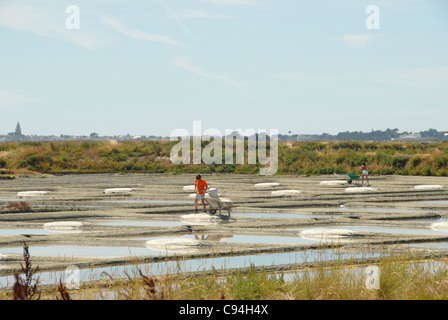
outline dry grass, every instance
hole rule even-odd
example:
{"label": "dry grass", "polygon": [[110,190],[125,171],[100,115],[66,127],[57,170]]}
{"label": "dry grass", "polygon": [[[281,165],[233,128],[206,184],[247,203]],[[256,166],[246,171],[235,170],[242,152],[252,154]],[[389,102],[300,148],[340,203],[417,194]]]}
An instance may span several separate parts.
{"label": "dry grass", "polygon": [[14,212],[21,212],[19,213],[28,212],[32,212],[32,208],[26,201],[22,201],[20,202],[14,202],[6,206],[7,207],[0,208],[0,212],[9,212],[7,213]]}

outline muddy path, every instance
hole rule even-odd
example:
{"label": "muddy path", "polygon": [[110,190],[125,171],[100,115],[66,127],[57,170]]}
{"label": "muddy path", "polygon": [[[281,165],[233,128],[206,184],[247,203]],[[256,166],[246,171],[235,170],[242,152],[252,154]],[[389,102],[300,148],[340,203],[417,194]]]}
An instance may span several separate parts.
{"label": "muddy path", "polygon": [[[444,244],[448,243],[448,177],[371,176],[369,188],[349,183],[344,175],[308,176],[203,175],[210,187],[218,188],[219,196],[231,199],[235,207],[229,217],[227,212],[217,215],[195,214],[191,189],[195,175],[93,174],[78,175],[38,175],[0,181],[0,277],[20,270],[21,250],[24,240],[29,246],[33,262],[41,270],[62,270],[73,263],[80,268],[155,262],[179,258],[194,259],[214,257],[322,250],[336,246],[348,251],[374,248],[379,252],[416,245],[413,249],[431,255],[446,256]],[[24,202],[31,207],[31,212],[16,212],[13,205]],[[59,253],[56,248],[66,248],[63,254]],[[282,265],[277,268],[284,270],[288,266]],[[290,269],[297,266],[291,262]],[[429,244],[422,247],[417,244]]]}

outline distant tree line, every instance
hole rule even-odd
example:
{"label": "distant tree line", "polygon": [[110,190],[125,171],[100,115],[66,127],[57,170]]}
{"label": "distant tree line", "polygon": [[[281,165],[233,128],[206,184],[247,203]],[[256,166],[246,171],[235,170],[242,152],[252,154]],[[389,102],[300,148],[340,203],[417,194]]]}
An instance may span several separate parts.
{"label": "distant tree line", "polygon": [[405,131],[400,133],[398,128],[394,129],[388,129],[384,131],[378,130],[372,130],[371,132],[353,131],[351,132],[347,131],[332,135],[328,133],[310,135],[298,134],[291,134],[291,130],[288,135],[279,135],[279,141],[330,141],[328,140],[336,141],[382,141],[405,140],[448,140],[448,131],[439,131],[432,129],[415,133]]}

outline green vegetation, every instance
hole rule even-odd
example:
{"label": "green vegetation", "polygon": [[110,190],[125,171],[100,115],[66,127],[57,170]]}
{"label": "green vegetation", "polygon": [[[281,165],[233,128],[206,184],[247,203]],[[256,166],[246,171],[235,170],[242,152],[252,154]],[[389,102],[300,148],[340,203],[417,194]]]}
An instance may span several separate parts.
{"label": "green vegetation", "polygon": [[[225,153],[222,149],[223,164],[173,164],[169,158],[171,150],[177,141],[159,141],[75,141],[53,142],[18,142],[0,143],[0,167],[3,172],[24,173],[29,172],[52,173],[103,173],[116,172],[129,173],[133,172],[146,173],[213,173],[258,174],[261,164],[248,164],[246,148],[245,157],[245,164],[224,164]],[[373,174],[424,175],[429,176],[448,176],[448,142],[423,143],[419,142],[383,142],[327,141],[325,142],[279,142],[279,164],[277,174],[289,174],[310,175],[357,172],[362,162],[367,162],[368,169]],[[202,148],[206,147],[209,142],[202,142]]]}

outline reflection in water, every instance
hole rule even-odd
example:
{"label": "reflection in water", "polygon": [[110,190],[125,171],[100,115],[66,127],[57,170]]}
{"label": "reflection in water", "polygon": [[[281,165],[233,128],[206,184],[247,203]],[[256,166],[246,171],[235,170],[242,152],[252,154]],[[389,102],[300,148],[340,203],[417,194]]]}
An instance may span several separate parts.
{"label": "reflection in water", "polygon": [[430,204],[439,205],[448,205],[448,200],[429,200],[427,201],[415,201],[409,202],[407,203],[416,204],[427,204],[432,205]]}
{"label": "reflection in water", "polygon": [[195,239],[199,240],[216,241],[216,242],[227,239],[230,239],[234,236],[230,235],[219,234],[203,235],[198,235],[196,234],[194,235]]}
{"label": "reflection in water", "polygon": [[261,212],[257,213],[257,212],[244,213],[240,212],[241,213],[232,213],[232,216],[236,217],[253,218],[277,218],[298,219],[319,218],[332,218],[332,216],[328,214],[326,215],[319,215],[311,213],[271,213]]}

